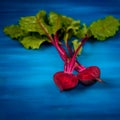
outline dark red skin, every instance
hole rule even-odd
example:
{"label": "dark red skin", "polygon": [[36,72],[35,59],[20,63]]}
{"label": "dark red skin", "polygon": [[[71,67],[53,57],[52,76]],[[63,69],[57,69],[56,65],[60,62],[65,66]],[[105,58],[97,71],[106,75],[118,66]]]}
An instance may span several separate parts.
{"label": "dark red skin", "polygon": [[58,72],[54,74],[54,80],[55,84],[59,87],[60,91],[67,90],[71,89],[77,86],[78,82],[78,79],[76,75],[66,73],[62,72]]}
{"label": "dark red skin", "polygon": [[82,84],[86,86],[94,84],[97,80],[98,77],[99,79],[100,75],[100,69],[96,66],[93,66],[89,67],[82,71],[78,74],[78,78]]}

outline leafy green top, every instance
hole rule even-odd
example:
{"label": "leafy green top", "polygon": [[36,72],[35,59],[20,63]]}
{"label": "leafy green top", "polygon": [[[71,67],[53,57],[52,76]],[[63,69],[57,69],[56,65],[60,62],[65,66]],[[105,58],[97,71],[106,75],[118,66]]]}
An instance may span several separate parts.
{"label": "leafy green top", "polygon": [[[71,37],[74,37],[75,39],[72,43],[75,50],[77,47],[79,43],[80,45],[80,41],[76,40],[76,39],[80,38],[84,38],[86,35],[90,37],[92,36],[98,40],[104,40],[110,37],[114,36],[119,29],[120,23],[118,19],[113,17],[114,16],[107,16],[107,17],[103,19],[99,19],[98,21],[94,22],[89,26],[85,26],[87,25],[85,24],[80,25],[80,21],[79,20],[75,20],[72,18],[62,15],[58,14],[54,12],[50,12],[47,16],[46,11],[42,10],[35,15],[36,16],[31,16],[21,17],[18,24],[17,25],[13,25],[7,26],[4,28],[4,33],[9,36],[13,39],[17,39],[25,48],[30,49],[28,48],[34,49],[38,49],[41,45],[43,43],[47,41],[48,42],[50,42],[49,37],[45,34],[49,33],[52,36],[56,34],[54,33],[58,32],[59,35],[61,40],[64,40],[66,44]],[[82,50],[83,49],[79,50],[82,51]]]}
{"label": "leafy green top", "polygon": [[115,18],[112,16],[107,16],[105,19],[101,19],[95,22],[94,22],[90,25],[90,29],[92,34],[94,37],[95,38],[99,40],[104,40],[108,38],[109,37],[110,37],[114,36],[119,29],[120,24],[119,20]]}

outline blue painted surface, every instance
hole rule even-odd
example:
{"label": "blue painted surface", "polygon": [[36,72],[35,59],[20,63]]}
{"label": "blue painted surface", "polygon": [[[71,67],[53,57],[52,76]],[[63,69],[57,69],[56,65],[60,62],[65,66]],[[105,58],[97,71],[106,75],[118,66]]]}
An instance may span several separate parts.
{"label": "blue painted surface", "polygon": [[85,66],[96,65],[100,67],[101,71],[101,78],[107,83],[103,84],[98,83],[92,86],[87,88],[80,85],[73,90],[64,92],[59,92],[53,81],[53,75],[54,73],[63,69],[63,63],[54,47],[47,47],[43,45],[40,50],[27,50],[22,47],[23,46],[16,41],[13,41],[2,32],[4,26],[12,24],[17,22],[21,16],[34,15],[40,10],[43,9],[47,11],[55,11],[61,14],[67,15],[86,23],[89,24],[93,21],[103,17],[107,15],[112,15],[120,19],[120,0],[83,0],[79,1],[69,0],[60,1],[52,0],[43,0],[39,1],[31,0],[5,0],[0,3],[0,120],[50,120],[99,120],[119,120],[120,118],[120,57],[120,32],[114,37],[104,42],[100,42],[90,43],[88,41],[84,47],[83,54],[79,57],[79,61]]}

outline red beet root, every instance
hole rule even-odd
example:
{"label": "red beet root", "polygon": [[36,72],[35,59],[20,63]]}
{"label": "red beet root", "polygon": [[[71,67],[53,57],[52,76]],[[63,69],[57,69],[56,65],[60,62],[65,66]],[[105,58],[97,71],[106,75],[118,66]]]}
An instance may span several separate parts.
{"label": "red beet root", "polygon": [[100,69],[99,68],[95,66],[90,66],[92,67],[89,67],[84,70],[78,74],[78,78],[83,85],[91,85],[95,83],[97,81],[101,82],[103,81],[99,78],[100,76]]}
{"label": "red beet root", "polygon": [[62,72],[59,72],[55,73],[54,77],[54,81],[57,86],[59,87],[60,91],[71,89],[75,87],[78,83],[78,79],[76,75],[66,73]]}

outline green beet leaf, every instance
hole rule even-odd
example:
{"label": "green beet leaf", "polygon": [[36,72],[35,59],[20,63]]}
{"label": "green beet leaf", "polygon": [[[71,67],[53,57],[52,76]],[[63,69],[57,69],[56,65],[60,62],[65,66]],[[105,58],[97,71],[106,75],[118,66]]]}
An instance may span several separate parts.
{"label": "green beet leaf", "polygon": [[21,19],[19,21],[19,25],[20,25],[22,30],[29,32],[39,32],[44,33],[42,32],[41,31],[36,20],[36,17],[34,16],[27,16],[25,17],[21,17]]}
{"label": "green beet leaf", "polygon": [[64,28],[65,28],[71,25],[72,22],[74,21],[73,18],[62,15],[61,14],[62,23]]}
{"label": "green beet leaf", "polygon": [[43,25],[45,29],[49,32],[52,31],[49,29],[51,29],[49,25],[47,25],[47,19],[46,12],[42,10],[43,11],[38,12],[36,16],[33,16],[21,17],[20,21],[19,19],[19,23],[20,25],[22,30],[29,32],[37,32],[41,35],[45,35],[46,34],[44,30],[43,29],[42,27],[41,29],[41,23]]}
{"label": "green beet leaf", "polygon": [[38,28],[41,30],[40,33],[42,35],[46,35],[46,33],[51,34],[52,34],[52,29],[50,25],[49,24],[48,18],[45,11],[43,10],[42,10],[36,14],[36,20]]}
{"label": "green beet leaf", "polygon": [[13,39],[20,39],[22,37],[27,35],[27,33],[21,29],[19,25],[9,25],[11,26],[6,26],[4,29],[4,33],[9,36]]}
{"label": "green beet leaf", "polygon": [[31,49],[29,48],[34,49],[39,49],[39,47],[40,47],[42,43],[47,42],[45,41],[49,42],[49,40],[48,39],[43,37],[42,39],[42,37],[32,36],[28,36],[24,37],[21,41],[20,39],[20,43],[27,49]]}
{"label": "green beet leaf", "polygon": [[[72,41],[73,47],[75,51],[81,43],[81,42],[76,39]],[[79,50],[77,55],[81,55],[82,51],[82,47],[81,46],[80,50]]]}
{"label": "green beet leaf", "polygon": [[82,26],[78,31],[76,35],[77,38],[83,38],[87,35],[89,37],[91,37],[91,33],[90,32],[89,27],[86,26],[86,24],[83,24]]}
{"label": "green beet leaf", "polygon": [[80,21],[79,20],[75,20],[69,17],[63,16],[62,17],[63,25],[64,37],[63,38],[66,44],[67,40],[68,40],[72,37],[77,35],[78,32],[80,28]]}
{"label": "green beet leaf", "polygon": [[90,25],[90,29],[92,34],[94,37],[95,38],[98,40],[104,40],[110,37],[114,36],[119,29],[120,24],[118,19],[117,19],[112,16],[107,16],[107,17],[103,19],[99,19],[98,21],[94,22]]}
{"label": "green beet leaf", "polygon": [[52,33],[50,34],[55,34],[56,32],[62,28],[62,19],[61,15],[58,14],[54,12],[50,12],[49,15],[48,20],[51,27],[51,31]]}
{"label": "green beet leaf", "polygon": [[76,35],[78,30],[80,29],[80,21],[79,20],[77,21],[74,20],[74,22],[73,20],[69,26],[68,25],[66,30],[67,32],[72,31],[74,36],[75,35]]}

